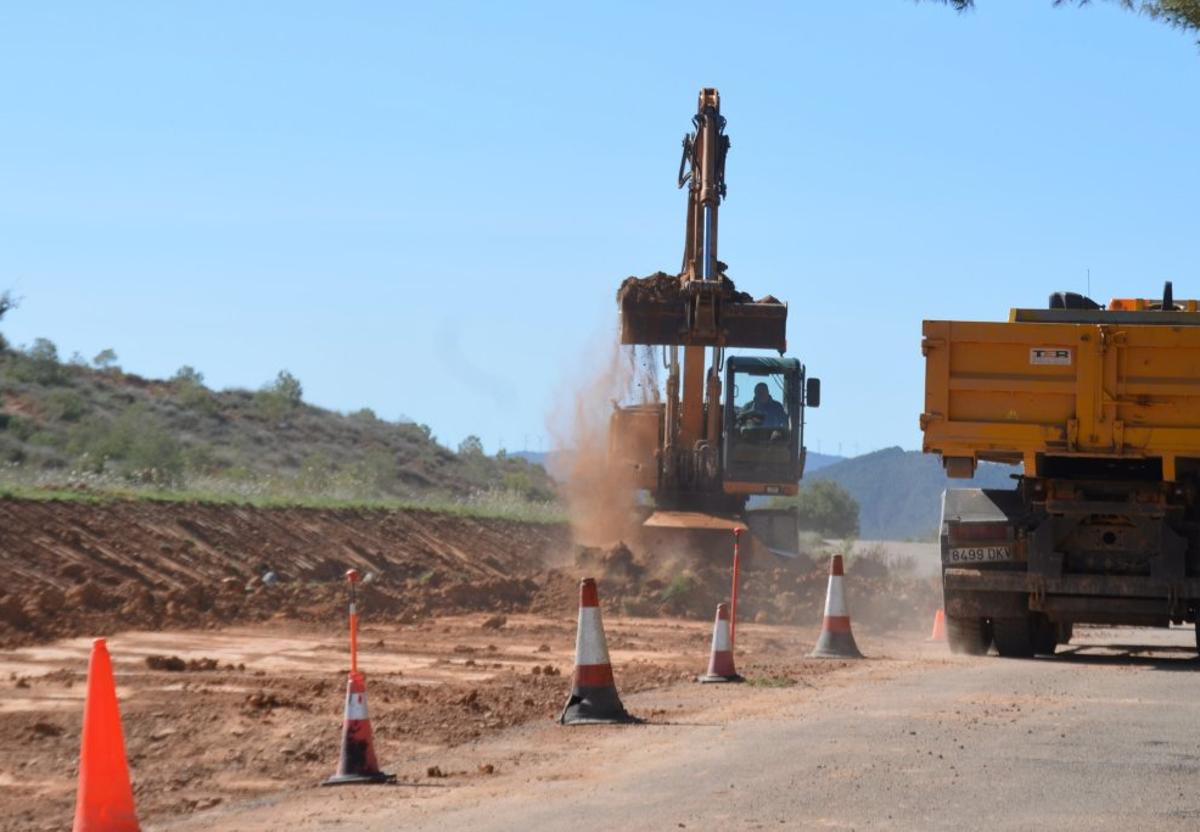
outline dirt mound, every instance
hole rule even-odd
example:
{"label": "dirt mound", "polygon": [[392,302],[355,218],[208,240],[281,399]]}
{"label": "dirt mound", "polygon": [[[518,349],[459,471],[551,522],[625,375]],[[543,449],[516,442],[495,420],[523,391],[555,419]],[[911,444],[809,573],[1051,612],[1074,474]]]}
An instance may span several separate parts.
{"label": "dirt mound", "polygon": [[[666,561],[649,552],[636,553],[623,542],[606,548],[576,546],[574,567],[551,570],[540,578],[529,608],[538,613],[570,615],[578,604],[578,580],[584,576],[598,579],[602,606],[613,613],[645,617],[669,616],[698,619],[711,619],[718,604],[729,600],[732,584],[732,566],[694,562],[681,565],[680,560]],[[806,557],[788,560],[771,556],[759,559],[747,556],[743,561],[739,591],[738,619],[773,624],[819,625],[822,617],[828,578],[827,568]],[[893,573],[884,562],[873,558],[856,558],[847,569],[847,596],[854,622],[880,632],[924,627],[941,600],[938,581]]]}
{"label": "dirt mound", "polygon": [[282,616],[302,620],[329,620],[345,608],[344,570],[354,567],[364,576],[362,605],[385,618],[409,620],[434,613],[481,610],[508,612],[525,607],[537,591],[544,556],[569,549],[566,527],[447,515],[415,510],[269,508],[229,505],[114,500],[96,503],[0,499],[0,647],[83,633],[97,635],[134,627],[210,626]]}

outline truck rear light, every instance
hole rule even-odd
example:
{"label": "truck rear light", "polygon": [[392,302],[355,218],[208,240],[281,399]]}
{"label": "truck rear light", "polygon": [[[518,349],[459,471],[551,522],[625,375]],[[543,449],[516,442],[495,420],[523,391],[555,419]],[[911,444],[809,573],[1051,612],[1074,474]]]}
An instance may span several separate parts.
{"label": "truck rear light", "polygon": [[955,523],[949,525],[948,532],[950,544],[989,542],[1004,542],[1009,539],[1010,529],[1009,523]]}

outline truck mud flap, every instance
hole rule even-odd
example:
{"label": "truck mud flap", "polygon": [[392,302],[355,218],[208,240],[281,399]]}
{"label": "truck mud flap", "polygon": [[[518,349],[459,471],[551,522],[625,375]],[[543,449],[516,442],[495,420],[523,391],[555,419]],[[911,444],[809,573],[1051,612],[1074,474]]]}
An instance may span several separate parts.
{"label": "truck mud flap", "polygon": [[1025,615],[1028,611],[1028,597],[1023,593],[978,591],[960,592],[946,591],[944,595],[944,608],[947,616],[959,618],[981,618],[1014,617]]}

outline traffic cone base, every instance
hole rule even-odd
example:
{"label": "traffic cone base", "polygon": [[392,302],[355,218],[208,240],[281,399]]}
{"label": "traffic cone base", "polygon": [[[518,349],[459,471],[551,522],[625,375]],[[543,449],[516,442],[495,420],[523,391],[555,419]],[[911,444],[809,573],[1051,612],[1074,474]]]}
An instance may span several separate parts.
{"label": "traffic cone base", "polygon": [[854,641],[849,614],[845,599],[843,582],[844,576],[843,559],[841,555],[833,555],[831,562],[822,630],[817,643],[809,656],[815,658],[864,658]]}
{"label": "traffic cone base", "polygon": [[349,785],[362,784],[379,784],[395,782],[397,775],[378,772],[378,773],[366,775],[333,775],[321,782],[321,786]]}
{"label": "traffic cone base", "polygon": [[732,645],[729,606],[723,603],[718,605],[714,627],[708,672],[696,678],[699,683],[740,683],[746,680],[735,671]]}
{"label": "traffic cone base", "polygon": [[614,680],[601,618],[595,581],[589,578],[581,581],[575,667],[571,694],[558,720],[564,725],[637,723],[641,721],[626,711],[619,697]]}
{"label": "traffic cone base", "polygon": [[380,783],[394,782],[397,776],[380,772],[373,746],[373,736],[368,714],[364,674],[352,672],[348,680],[340,760],[337,773],[322,782],[322,786]]}

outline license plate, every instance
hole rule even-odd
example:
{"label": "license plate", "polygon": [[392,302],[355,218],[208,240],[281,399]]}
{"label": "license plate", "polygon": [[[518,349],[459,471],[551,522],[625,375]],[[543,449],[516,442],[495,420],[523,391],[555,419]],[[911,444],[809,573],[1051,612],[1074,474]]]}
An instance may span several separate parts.
{"label": "license plate", "polygon": [[1002,561],[1012,560],[1011,549],[1007,546],[980,546],[976,547],[961,547],[951,548],[949,552],[949,562],[954,563]]}

